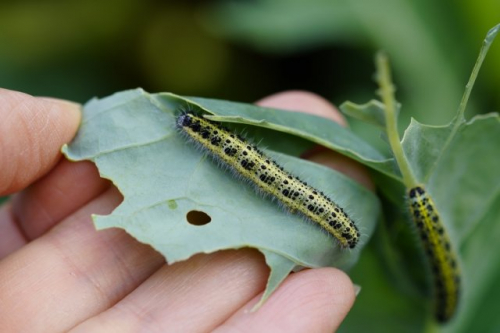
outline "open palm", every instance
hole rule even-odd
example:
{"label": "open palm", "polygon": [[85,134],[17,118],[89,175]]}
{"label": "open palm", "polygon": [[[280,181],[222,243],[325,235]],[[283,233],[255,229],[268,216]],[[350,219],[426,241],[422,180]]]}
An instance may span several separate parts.
{"label": "open palm", "polygon": [[[207,255],[197,255],[184,262],[168,265],[162,256],[149,246],[140,243],[119,229],[95,231],[90,214],[109,214],[123,199],[114,186],[100,177],[94,165],[88,162],[71,163],[60,156],[60,147],[74,136],[80,120],[80,107],[73,103],[45,98],[35,98],[25,94],[0,89],[0,195],[15,194],[0,209],[0,332],[208,332],[331,332],[338,327],[354,302],[354,288],[348,277],[340,271],[332,268],[311,269],[291,274],[258,312],[249,312],[265,288],[268,272],[263,256],[254,250],[223,251]],[[318,96],[302,92],[286,92],[269,97],[258,103],[266,106],[310,112],[342,122],[342,118],[332,106]],[[309,159],[339,169],[370,187],[370,182],[360,166],[343,157],[322,149],[317,149],[307,155]]]}

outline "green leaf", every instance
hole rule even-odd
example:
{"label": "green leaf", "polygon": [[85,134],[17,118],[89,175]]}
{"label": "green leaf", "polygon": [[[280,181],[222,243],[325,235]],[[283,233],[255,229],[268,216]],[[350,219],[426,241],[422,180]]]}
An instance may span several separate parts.
{"label": "green leaf", "polygon": [[[268,296],[291,271],[299,267],[336,266],[346,270],[356,262],[361,250],[373,231],[379,210],[379,204],[375,195],[354,181],[331,169],[270,150],[266,152],[292,172],[323,191],[347,211],[363,232],[358,248],[351,251],[342,251],[331,237],[312,224],[295,215],[285,213],[274,203],[257,195],[251,186],[244,186],[228,172],[220,168],[178,133],[175,123],[176,117],[181,111],[190,110],[220,114],[235,105],[229,102],[210,100],[210,106],[200,106],[200,99],[185,98],[172,94],[150,95],[140,89],[118,93],[100,100],[93,100],[85,105],[81,127],[74,141],[62,151],[73,161],[90,160],[96,164],[102,177],[112,180],[125,198],[110,216],[93,216],[97,229],[116,227],[123,228],[141,242],[149,244],[166,257],[169,263],[185,260],[197,253],[210,253],[218,250],[251,247],[261,251],[272,271],[264,298]],[[186,216],[190,211],[202,211],[210,217],[211,222],[202,226],[189,223]],[[305,134],[309,117],[299,117],[290,112],[289,125]],[[274,113],[266,114],[270,109],[251,108],[262,111],[256,124],[268,124]],[[274,135],[274,141],[287,140],[288,136]],[[286,113],[281,110],[279,119],[287,121]]]}
{"label": "green leaf", "polygon": [[[477,300],[479,294],[488,297],[484,292],[485,286],[489,285],[493,276],[499,277],[500,263],[497,259],[497,251],[492,248],[497,243],[492,239],[489,243],[486,239],[491,237],[488,232],[498,235],[498,226],[500,222],[500,215],[491,214],[500,198],[500,180],[498,171],[500,140],[500,118],[497,113],[483,116],[477,116],[467,123],[463,121],[455,129],[455,120],[447,126],[438,127],[428,126],[412,121],[404,136],[403,145],[414,172],[422,183],[427,184],[427,189],[433,197],[445,224],[449,227],[462,258],[464,289],[462,304],[457,315],[457,320],[451,323],[450,332],[469,331],[460,328],[473,323],[465,323],[466,317],[475,322],[472,313],[477,313],[479,307],[487,311],[488,305]],[[500,321],[495,315],[487,319],[500,325]],[[486,267],[479,264],[482,262],[488,263]]]}
{"label": "green leaf", "polygon": [[465,290],[465,294],[466,308],[452,325],[444,331],[448,332],[496,332],[500,326],[500,319],[497,312],[500,296],[500,290],[498,287],[498,282],[500,278],[500,264],[498,258],[498,253],[500,253],[500,243],[498,240],[500,237],[500,196],[497,195],[482,218],[478,221],[477,226],[470,236],[468,240],[464,242],[462,249],[462,265],[466,272],[470,272],[466,276],[469,288]]}
{"label": "green leaf", "polygon": [[[500,116],[496,113],[478,116],[467,122],[458,117],[445,126],[429,126],[412,120],[405,132],[402,143],[405,156],[412,171],[417,180],[424,185],[433,198],[444,223],[448,227],[454,243],[460,254],[463,273],[463,294],[456,318],[441,329],[447,332],[468,332],[477,330],[477,316],[482,317],[481,326],[483,331],[500,326],[500,318],[489,309],[498,307],[491,291],[496,289],[496,282],[500,277],[500,263],[497,259],[497,254],[500,250],[497,239],[500,235],[500,215],[497,208],[500,203],[500,177],[498,172],[500,141]],[[398,298],[386,298],[377,309],[377,318],[370,318],[367,314],[370,303],[357,305],[361,310],[355,309],[344,326],[347,331],[355,331],[359,329],[361,321],[368,322],[366,327],[376,326],[385,321],[384,331],[399,331],[401,322],[394,317],[394,307],[404,301]],[[398,243],[401,258],[392,258],[384,253],[386,264],[397,264],[410,267],[415,265],[422,271],[422,262],[411,249],[404,248],[397,240],[402,238],[400,227],[388,231],[393,244]],[[363,278],[369,273],[374,274],[372,265],[362,260],[356,267],[354,277],[361,276],[360,280],[353,280],[364,285],[364,290],[376,297],[382,297],[378,292],[385,289],[385,282],[374,283]],[[394,194],[390,199],[396,207],[406,207],[404,197],[400,194],[399,202]],[[411,294],[414,287],[400,287],[401,294]],[[365,104],[361,107],[360,115],[370,110],[370,104]],[[381,247],[385,246],[380,235],[374,240]],[[377,184],[383,187],[387,179],[382,178]],[[415,299],[414,303],[423,305],[427,301]],[[411,317],[409,313],[408,322],[415,322],[416,317]],[[389,218],[394,218],[394,213],[390,212]],[[397,262],[406,257],[406,262]],[[356,271],[364,272],[357,276]]]}
{"label": "green leaf", "polygon": [[347,115],[365,122],[376,126],[384,129],[386,125],[384,109],[384,104],[377,100],[372,100],[367,103],[360,105],[347,101],[340,105],[341,111]]}
{"label": "green leaf", "polygon": [[479,220],[488,210],[491,204],[500,193],[500,185],[497,165],[499,161],[496,152],[500,146],[500,126],[498,113],[484,116],[476,116],[469,123],[462,122],[455,132],[453,130],[454,122],[442,127],[428,126],[412,121],[405,134],[403,141],[403,145],[408,159],[412,165],[412,169],[420,182],[426,184],[438,206],[443,207],[439,210],[445,219],[452,220],[456,235],[461,240],[465,240],[475,227]]}
{"label": "green leaf", "polygon": [[226,101],[222,104],[217,100],[201,98],[190,98],[206,111],[216,110],[216,115],[206,118],[217,121],[252,125],[294,135],[329,148],[366,165],[388,176],[396,179],[400,178],[395,169],[393,160],[364,141],[352,132],[336,123],[317,116],[296,112],[291,112],[275,109],[259,107],[254,105]]}

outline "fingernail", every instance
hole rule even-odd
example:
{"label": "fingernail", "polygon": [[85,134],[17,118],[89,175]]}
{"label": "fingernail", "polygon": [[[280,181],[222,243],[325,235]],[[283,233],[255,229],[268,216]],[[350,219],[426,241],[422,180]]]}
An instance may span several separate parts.
{"label": "fingernail", "polygon": [[357,297],[361,291],[362,287],[361,289],[361,286],[354,284],[354,286],[355,296]]}

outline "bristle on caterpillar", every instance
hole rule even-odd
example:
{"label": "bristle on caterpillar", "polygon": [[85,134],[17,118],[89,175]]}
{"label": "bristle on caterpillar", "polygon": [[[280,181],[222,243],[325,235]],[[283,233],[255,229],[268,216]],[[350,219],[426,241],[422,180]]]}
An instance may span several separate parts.
{"label": "bristle on caterpillar", "polygon": [[183,113],[177,117],[177,126],[185,135],[195,142],[205,151],[253,185],[256,190],[279,200],[291,213],[299,213],[311,221],[316,223],[336,238],[342,248],[354,248],[358,242],[360,235],[359,231],[355,224],[341,208],[325,195],[285,170],[270,158],[265,155],[255,146],[249,143],[240,136],[233,133],[218,124],[191,113]]}
{"label": "bristle on caterpillar", "polygon": [[456,311],[459,299],[460,287],[460,271],[458,265],[457,256],[451,246],[450,239],[436,209],[434,202],[422,186],[416,186],[408,191],[410,209],[413,221],[417,228],[433,275],[434,297],[434,308],[436,320],[443,323],[451,319]]}

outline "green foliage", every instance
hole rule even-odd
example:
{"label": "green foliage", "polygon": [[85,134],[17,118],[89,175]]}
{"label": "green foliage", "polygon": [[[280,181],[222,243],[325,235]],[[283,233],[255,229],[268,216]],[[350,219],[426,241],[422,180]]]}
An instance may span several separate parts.
{"label": "green foliage", "polygon": [[[410,184],[420,183],[424,185],[433,198],[444,222],[451,231],[452,239],[462,258],[462,293],[458,312],[453,320],[441,329],[448,332],[465,332],[477,330],[475,315],[481,313],[483,320],[482,324],[485,330],[490,330],[499,325],[498,317],[487,310],[498,306],[497,301],[485,293],[487,286],[497,280],[500,264],[495,258],[495,245],[491,235],[498,235],[500,220],[496,206],[500,198],[500,183],[498,183],[498,156],[495,152],[500,141],[500,117],[497,113],[484,116],[477,116],[467,122],[463,116],[467,100],[484,57],[492,41],[500,29],[500,25],[496,25],[488,34],[455,118],[447,126],[434,126],[424,125],[413,120],[406,130],[402,145],[402,152],[396,150],[399,140],[390,143],[400,166],[404,164],[407,169],[405,183]],[[374,102],[361,105],[346,103],[355,115],[366,118],[366,114],[374,111],[373,118],[382,111],[390,109],[392,82],[380,80],[385,107],[374,107]],[[386,313],[378,312],[377,321],[382,320],[385,324],[384,331],[400,331],[389,301],[385,303]],[[401,261],[412,259],[411,251],[400,256],[388,255],[387,260],[395,266],[415,266],[414,261],[409,264]],[[401,230],[393,229],[393,225],[385,229],[390,235],[378,239],[379,246],[384,246],[382,239],[388,244]],[[417,328],[422,321],[420,315],[421,311],[413,311],[414,319],[407,318],[407,323],[413,328]],[[401,293],[411,294],[413,287],[402,284]],[[345,329],[360,324],[352,320],[346,322]],[[383,284],[369,291],[373,296],[383,288]],[[401,300],[393,299],[392,305],[400,304]],[[403,207],[404,203],[402,198],[396,206]],[[438,329],[432,324],[426,328],[432,330]],[[397,137],[397,133],[390,134],[388,129],[388,135]],[[387,70],[382,76],[389,77]],[[405,250],[400,245],[398,251]],[[479,262],[488,262],[483,266]]]}

